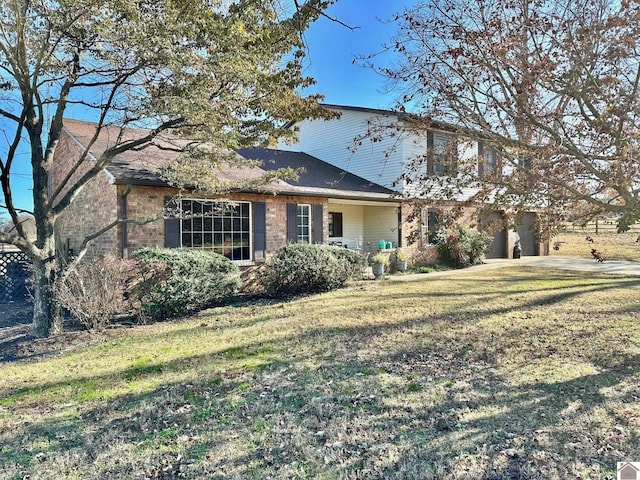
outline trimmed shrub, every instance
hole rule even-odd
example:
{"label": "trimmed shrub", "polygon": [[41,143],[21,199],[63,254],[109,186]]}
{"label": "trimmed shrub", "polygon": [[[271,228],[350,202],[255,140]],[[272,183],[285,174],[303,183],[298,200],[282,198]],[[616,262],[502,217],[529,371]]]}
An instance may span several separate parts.
{"label": "trimmed shrub", "polygon": [[237,293],[241,285],[239,270],[237,266],[226,257],[212,252],[184,249],[146,248],[135,252],[134,257],[138,262],[142,277],[141,284],[133,289],[140,302],[140,312],[157,320],[199,310],[229,298]]}
{"label": "trimmed shrub", "polygon": [[[367,257],[354,250],[336,246],[324,246],[329,252],[337,258],[344,260],[350,264],[352,268],[352,276],[358,276],[362,274],[362,268],[367,267],[368,265]],[[318,245],[316,246],[320,247],[322,246]]]}
{"label": "trimmed shrub", "polygon": [[456,227],[439,231],[437,235],[436,241],[439,259],[443,264],[459,268],[481,263],[481,258],[484,253],[492,241],[492,237],[486,233],[479,231],[475,228],[462,225]]}
{"label": "trimmed shrub", "polygon": [[127,284],[136,273],[135,262],[123,260],[113,256],[108,256],[104,258],[80,263],[66,271],[60,278],[56,279],[53,289],[55,301],[61,307],[65,309],[83,325],[89,329],[103,329],[115,315],[125,313],[128,308],[128,303],[125,299],[125,289]]}
{"label": "trimmed shrub", "polygon": [[366,260],[362,255],[343,248],[308,244],[290,244],[280,248],[277,253],[268,259],[259,275],[259,279],[265,290],[269,293],[279,295],[291,295],[326,291],[343,286],[353,273],[355,268],[365,264]]}

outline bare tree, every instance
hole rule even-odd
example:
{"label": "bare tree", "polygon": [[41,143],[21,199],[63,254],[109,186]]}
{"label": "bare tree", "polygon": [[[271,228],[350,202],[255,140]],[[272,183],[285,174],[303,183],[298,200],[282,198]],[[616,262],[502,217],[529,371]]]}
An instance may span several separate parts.
{"label": "bare tree", "polygon": [[[640,165],[639,161],[640,101],[638,94],[640,79],[640,3],[631,1],[597,0],[426,0],[397,15],[398,34],[387,48],[401,55],[397,67],[385,68],[376,65],[375,55],[364,60],[392,80],[392,86],[402,92],[398,108],[417,112],[413,122],[429,127],[435,119],[449,124],[458,137],[481,143],[480,153],[446,181],[456,184],[450,191],[450,198],[466,187],[475,189],[472,201],[517,209],[537,207],[551,225],[568,217],[586,219],[607,212],[619,216],[618,229],[623,231],[640,218]],[[434,177],[424,169],[424,159],[417,159],[410,175],[414,185],[420,185],[425,196],[434,188]],[[499,168],[483,168],[489,160],[498,163]]]}

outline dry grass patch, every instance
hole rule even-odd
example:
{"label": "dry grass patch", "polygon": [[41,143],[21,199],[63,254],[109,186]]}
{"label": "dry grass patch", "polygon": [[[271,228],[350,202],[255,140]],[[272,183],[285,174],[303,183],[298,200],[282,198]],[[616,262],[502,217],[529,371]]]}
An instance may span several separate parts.
{"label": "dry grass patch", "polygon": [[[574,257],[592,258],[591,251],[594,248],[603,254],[606,259],[613,260],[621,260],[640,261],[640,243],[637,241],[639,237],[639,233],[613,233],[609,232],[596,234],[591,232],[585,231],[584,233],[578,232],[569,232],[560,234],[550,242],[551,247],[550,251],[551,255],[576,256]],[[553,248],[557,241],[558,250]],[[591,240],[587,241],[588,236]]]}
{"label": "dry grass patch", "polygon": [[133,328],[130,335],[55,358],[1,365],[0,388],[0,478],[228,478],[287,478],[614,479],[616,461],[640,459],[640,334],[640,279],[531,269],[516,269],[431,278],[427,275],[414,282],[368,282],[326,294],[292,300],[213,309],[198,319]]}

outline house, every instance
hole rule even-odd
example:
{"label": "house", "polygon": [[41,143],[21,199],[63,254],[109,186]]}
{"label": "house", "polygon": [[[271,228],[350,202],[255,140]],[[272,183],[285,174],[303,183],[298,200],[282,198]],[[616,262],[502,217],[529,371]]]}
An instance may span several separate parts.
{"label": "house", "polygon": [[[278,180],[269,184],[268,189],[254,188],[233,191],[221,197],[204,196],[196,191],[180,192],[165,181],[162,173],[165,168],[178,160],[180,153],[170,149],[151,146],[141,150],[130,150],[116,156],[110,164],[80,190],[70,205],[56,221],[56,237],[63,253],[78,253],[87,235],[106,230],[88,244],[87,256],[117,255],[125,258],[138,248],[154,246],[200,248],[221,253],[241,265],[252,265],[288,242],[333,243],[365,251],[383,238],[397,244],[401,241],[398,218],[401,203],[392,190],[302,152],[261,149],[240,149],[236,154],[248,159],[261,160],[262,166],[254,168],[245,167],[217,172],[220,179],[229,181],[252,179],[282,167],[304,168],[297,180]],[[86,151],[86,158],[71,177],[72,181],[93,165],[102,152],[119,140],[143,137],[147,131],[127,129],[122,137],[119,128],[110,126],[103,128],[92,144],[97,125],[93,123],[67,119],[55,155],[49,181],[51,192],[65,192],[62,182],[74,163]],[[141,222],[116,223],[120,217]],[[105,228],[115,222],[113,229]]]}
{"label": "house", "polygon": [[618,472],[618,478],[621,480],[636,480],[640,477],[639,473],[640,469],[633,464],[628,462],[622,462],[617,464],[619,465]]}
{"label": "house", "polygon": [[[402,198],[421,200],[423,206],[418,225],[401,221],[405,237],[410,229],[422,228],[422,233],[418,237],[418,247],[425,248],[433,238],[442,210],[467,202],[475,192],[473,188],[467,188],[446,200],[421,196],[409,179],[403,177],[417,157],[426,157],[426,163],[422,161],[419,168],[431,176],[445,179],[456,172],[459,163],[472,164],[478,178],[497,170],[503,171],[499,156],[494,150],[478,142],[460,141],[454,127],[440,122],[432,122],[427,130],[421,125],[417,125],[410,114],[377,109],[326,104],[325,108],[339,112],[341,117],[328,120],[307,120],[286,125],[298,131],[298,142],[291,144],[281,144],[279,148],[305,152],[341,169],[393,190]],[[548,244],[540,241],[535,230],[536,216],[535,212],[527,212],[518,225],[509,229],[502,227],[494,232],[494,240],[487,257],[511,257],[515,243],[519,238],[523,255],[539,255],[548,253]],[[485,223],[503,223],[503,211],[495,210],[485,219]],[[409,218],[409,210],[407,206],[403,210],[403,219]]]}

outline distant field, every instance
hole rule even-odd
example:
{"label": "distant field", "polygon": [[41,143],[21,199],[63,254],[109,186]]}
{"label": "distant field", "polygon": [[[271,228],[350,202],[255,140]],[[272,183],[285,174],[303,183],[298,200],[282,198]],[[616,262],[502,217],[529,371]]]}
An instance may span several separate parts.
{"label": "distant field", "polygon": [[[636,241],[640,235],[637,232],[615,233],[611,230],[600,229],[600,233],[596,234],[593,229],[585,229],[583,232],[578,229],[572,232],[566,232],[559,235],[551,241],[551,255],[558,255],[591,258],[591,250],[594,248],[600,252],[606,259],[615,260],[629,260],[640,261],[640,243]],[[591,239],[587,241],[587,236]],[[557,251],[554,246],[558,247]]]}

